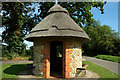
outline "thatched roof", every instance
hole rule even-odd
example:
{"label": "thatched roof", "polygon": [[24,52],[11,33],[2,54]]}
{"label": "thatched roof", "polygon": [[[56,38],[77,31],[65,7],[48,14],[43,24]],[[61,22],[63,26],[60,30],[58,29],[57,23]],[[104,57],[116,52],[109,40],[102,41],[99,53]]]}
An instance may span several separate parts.
{"label": "thatched roof", "polygon": [[26,40],[31,41],[32,41],[33,38],[40,37],[50,37],[63,36],[68,37],[66,36],[71,37],[77,37],[84,38],[88,40],[90,40],[90,39],[83,29],[77,24],[76,23],[69,15],[68,11],[61,7],[61,6],[57,4],[55,5],[51,8],[50,9],[48,12],[48,15],[38,24],[34,27],[26,37]]}

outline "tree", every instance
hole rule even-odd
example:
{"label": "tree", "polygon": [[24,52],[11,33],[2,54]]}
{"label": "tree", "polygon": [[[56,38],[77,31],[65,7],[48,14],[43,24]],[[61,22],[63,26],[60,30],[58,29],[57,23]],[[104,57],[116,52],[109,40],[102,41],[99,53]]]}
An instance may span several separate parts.
{"label": "tree", "polygon": [[84,28],[84,29],[88,34],[88,35],[91,39],[91,41],[83,46],[83,48],[86,54],[95,55],[101,54],[108,55],[119,55],[119,51],[118,53],[119,49],[118,51],[119,47],[118,44],[120,44],[119,41],[120,43],[120,41],[117,37],[117,33],[112,30],[111,29],[109,26],[105,25],[102,26],[96,22],[93,24],[91,25],[93,26],[88,26],[87,24]]}
{"label": "tree", "polygon": [[114,52],[113,55],[115,55],[120,56],[120,39],[118,38],[113,38],[113,42],[114,46],[113,51]]}
{"label": "tree", "polygon": [[26,55],[33,56],[33,46],[32,46],[27,50],[26,51]]}
{"label": "tree", "polygon": [[3,13],[1,14],[3,14],[2,19],[3,26],[5,30],[4,32],[3,30],[2,37],[3,42],[7,43],[8,44],[7,49],[9,53],[10,55],[11,53],[11,56],[15,57],[21,55],[22,53],[20,52],[24,52],[21,50],[23,50],[23,46],[25,46],[23,42],[24,40],[24,38],[28,31],[29,31],[34,27],[36,22],[34,20],[32,16],[35,8],[34,7],[32,8],[29,6],[33,4],[34,3],[30,3],[14,2],[7,3],[9,2],[1,4],[3,5],[2,9]]}
{"label": "tree", "polygon": [[[15,2],[12,2],[8,3],[3,3],[3,5],[2,9],[3,13],[2,20],[3,26],[5,30],[2,34],[3,43],[4,42],[8,44],[7,49],[10,54],[12,54],[12,56],[19,56],[21,53],[23,49],[22,49],[24,38],[29,31],[38,23],[46,16],[47,16],[47,11],[56,3],[50,2],[32,3]],[[70,15],[77,23],[79,25],[82,27],[87,21],[88,25],[89,25],[94,22],[93,21],[92,16],[93,16],[90,11],[92,7],[94,7],[98,8],[101,12],[102,14],[104,13],[103,9],[104,11],[103,7],[105,3],[101,2],[59,2],[60,5],[67,9]],[[34,13],[36,12],[37,9],[38,11],[38,13]]]}
{"label": "tree", "polygon": [[[84,26],[86,22],[87,22],[89,26],[92,22],[93,24],[94,19],[92,17],[93,15],[90,11],[92,7],[98,8],[101,12],[102,15],[104,13],[104,9],[103,8],[104,4],[106,4],[106,2],[102,3],[104,2],[61,2],[57,3],[60,4],[60,5],[68,10],[70,16],[74,19],[76,23],[82,27],[83,27],[83,24]],[[40,6],[41,4],[39,11],[41,11],[40,16],[39,14],[39,19],[43,20],[42,19],[46,16],[47,16],[47,12],[54,4],[55,3],[46,2],[48,3],[44,2],[46,3],[39,3]]]}
{"label": "tree", "polygon": [[32,46],[27,50],[26,51],[26,56],[31,56],[29,60],[33,60],[33,46]]}

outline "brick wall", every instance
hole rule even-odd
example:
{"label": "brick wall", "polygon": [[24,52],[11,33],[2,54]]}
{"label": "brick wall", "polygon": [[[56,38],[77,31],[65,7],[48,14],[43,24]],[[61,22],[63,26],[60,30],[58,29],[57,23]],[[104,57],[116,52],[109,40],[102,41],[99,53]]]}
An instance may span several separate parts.
{"label": "brick wall", "polygon": [[82,56],[81,45],[81,41],[78,39],[74,38],[70,39],[72,38],[68,38],[62,39],[64,38],[60,38],[42,39],[36,38],[34,41],[34,57],[33,64],[35,67],[34,74],[38,75],[45,78],[49,78],[50,76],[50,41],[54,41],[52,40],[59,41],[63,41],[63,69],[62,73],[63,71],[63,76],[64,78],[68,78],[75,77],[76,75],[76,70],[77,68],[81,68],[82,66]]}
{"label": "brick wall", "polygon": [[76,69],[78,68],[82,68],[82,55],[81,46],[81,42],[80,41],[75,39],[70,39],[72,40],[67,40],[65,46],[66,44],[65,51],[65,57],[64,55],[65,59],[65,65],[64,74],[65,76],[63,77],[68,78],[75,77],[76,75]]}
{"label": "brick wall", "polygon": [[50,47],[49,43],[41,39],[36,39],[34,42],[34,58],[33,63],[35,68],[34,73],[36,75],[38,75],[42,77],[46,78],[50,77],[50,50],[49,45]]}

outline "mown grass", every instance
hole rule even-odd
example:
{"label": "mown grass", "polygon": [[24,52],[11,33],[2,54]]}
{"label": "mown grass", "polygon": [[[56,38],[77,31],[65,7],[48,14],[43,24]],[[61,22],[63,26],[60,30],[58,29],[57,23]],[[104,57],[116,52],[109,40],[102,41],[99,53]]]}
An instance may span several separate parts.
{"label": "mown grass", "polygon": [[26,69],[27,69],[27,64],[2,64],[2,78],[17,78],[17,74],[22,71]]}
{"label": "mown grass", "polygon": [[[2,78],[17,78],[17,74],[22,71],[27,69],[27,64],[3,64],[2,67]],[[101,78],[118,78],[118,75],[117,74],[112,72],[107,69],[97,65],[88,61],[83,61],[83,64],[87,64],[88,65],[87,70],[90,70],[97,73],[100,77]],[[120,79],[120,76],[119,77]]]}
{"label": "mown grass", "polygon": [[2,66],[0,61],[0,80],[2,79]]}
{"label": "mown grass", "polygon": [[120,79],[120,76],[119,76],[115,73],[112,72],[107,69],[97,65],[91,62],[87,61],[83,61],[83,64],[87,64],[89,66],[85,69],[92,71],[96,73],[101,77],[99,78],[118,78],[119,77]]}
{"label": "mown grass", "polygon": [[116,56],[106,55],[99,55],[95,56],[95,58],[102,59],[102,60],[106,60],[114,62],[116,62],[120,63],[120,57]]}

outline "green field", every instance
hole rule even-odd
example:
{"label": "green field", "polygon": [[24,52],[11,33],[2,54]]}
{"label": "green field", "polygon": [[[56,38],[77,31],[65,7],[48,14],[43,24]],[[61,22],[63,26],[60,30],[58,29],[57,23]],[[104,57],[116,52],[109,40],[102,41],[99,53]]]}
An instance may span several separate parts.
{"label": "green field", "polygon": [[94,57],[99,59],[106,60],[114,62],[119,62],[120,64],[120,57],[118,56],[105,55],[96,55],[98,56],[94,56]]}

